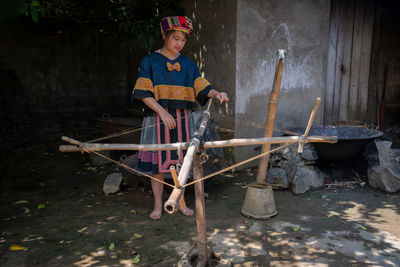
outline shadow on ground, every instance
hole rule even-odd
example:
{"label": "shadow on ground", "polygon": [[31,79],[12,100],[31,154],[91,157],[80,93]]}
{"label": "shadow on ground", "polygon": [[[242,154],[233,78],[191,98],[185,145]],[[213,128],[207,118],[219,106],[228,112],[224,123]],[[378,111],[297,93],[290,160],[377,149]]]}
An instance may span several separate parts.
{"label": "shadow on ground", "polygon": [[[133,188],[128,183],[120,193],[105,196],[102,191],[103,182],[107,174],[115,171],[115,166],[109,165],[101,167],[91,166],[88,156],[77,153],[63,154],[57,151],[56,145],[39,145],[15,151],[10,155],[12,163],[1,178],[0,219],[0,266],[139,266],[172,266],[191,249],[196,237],[195,219],[185,217],[181,214],[166,215],[159,221],[152,221],[148,217],[153,202],[148,182]],[[319,190],[297,196],[287,191],[274,191],[278,215],[268,220],[255,220],[241,216],[240,211],[246,190],[245,184],[254,180],[255,169],[219,176],[206,181],[205,189],[209,196],[206,200],[207,232],[212,249],[220,258],[221,265],[251,266],[304,265],[332,266],[355,264],[363,265],[400,266],[400,194],[387,194],[373,189],[368,186],[352,188],[340,187]],[[193,189],[188,188],[187,205],[194,208]],[[26,250],[11,251],[12,244],[23,246]]]}

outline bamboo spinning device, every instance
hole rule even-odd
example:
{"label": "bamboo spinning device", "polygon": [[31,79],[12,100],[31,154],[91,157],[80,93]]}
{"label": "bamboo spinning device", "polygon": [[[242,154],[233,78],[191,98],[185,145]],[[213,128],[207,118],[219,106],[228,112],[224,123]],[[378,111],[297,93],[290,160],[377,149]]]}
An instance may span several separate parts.
{"label": "bamboo spinning device", "polygon": [[[298,136],[272,137],[272,132],[274,119],[266,121],[265,137],[261,138],[248,138],[206,142],[202,144],[202,138],[207,126],[210,115],[209,111],[211,103],[211,98],[208,104],[207,109],[203,111],[201,122],[199,127],[189,142],[166,144],[110,144],[87,142],[81,142],[65,136],[61,137],[63,141],[70,143],[70,145],[61,145],[58,149],[62,152],[80,152],[95,153],[101,157],[108,159],[117,164],[133,171],[140,175],[153,179],[159,180],[152,176],[141,172],[135,169],[107,157],[97,151],[116,150],[158,151],[163,150],[179,150],[183,149],[187,150],[181,169],[177,175],[174,165],[170,167],[174,182],[174,186],[165,182],[164,183],[173,188],[172,192],[164,205],[164,209],[167,213],[171,214],[176,211],[178,200],[183,207],[186,207],[183,198],[184,187],[194,184],[195,188],[196,221],[197,231],[197,236],[198,258],[197,266],[205,266],[210,259],[211,251],[207,245],[206,222],[204,196],[204,180],[244,164],[250,161],[263,157],[262,161],[259,167],[259,172],[256,182],[260,182],[262,177],[264,180],[268,161],[268,157],[271,152],[281,149],[295,143],[298,143],[298,153],[302,152],[304,144],[316,142],[333,143],[337,142],[337,136],[308,136],[311,127],[320,102],[320,98],[317,99],[308,122],[304,135]],[[203,177],[202,163],[204,162],[206,157],[205,151],[209,148],[242,146],[253,145],[259,145],[263,145],[263,149],[261,154],[209,175]],[[280,78],[274,85],[276,88],[270,99],[270,103],[275,105],[274,110],[269,107],[268,114],[276,112],[278,87],[280,86]],[[276,73],[282,75],[283,65],[283,60],[278,59],[278,65]],[[190,171],[193,165],[193,182],[187,183]],[[270,144],[284,144],[279,147],[271,150]]]}
{"label": "bamboo spinning device", "polygon": [[[204,261],[203,267],[207,262],[211,251],[208,251],[206,239],[206,224],[204,198],[204,188],[203,181],[214,176],[239,166],[248,162],[270,154],[272,152],[295,143],[299,144],[299,150],[307,143],[321,142],[328,143],[333,143],[337,142],[337,136],[307,136],[311,127],[321,99],[318,97],[310,117],[304,135],[300,136],[274,137],[254,138],[234,139],[219,141],[206,142],[200,148],[200,140],[206,128],[210,115],[208,110],[203,111],[203,115],[200,126],[193,137],[190,142],[157,145],[155,144],[146,145],[130,144],[112,144],[90,143],[83,143],[68,137],[63,136],[61,139],[73,145],[61,145],[58,149],[62,152],[92,152],[104,158],[108,158],[96,151],[125,150],[143,150],[147,151],[170,150],[187,149],[184,161],[174,186],[166,183],[169,186],[174,188],[169,198],[164,205],[165,211],[170,214],[175,213],[177,202],[181,201],[184,188],[188,185],[187,181],[191,167],[194,166],[194,180],[191,184],[195,184],[196,220],[198,235],[198,255],[199,263]],[[275,149],[266,151],[257,156],[216,172],[205,177],[202,177],[202,153],[208,148],[254,145],[258,144],[285,144]],[[125,167],[151,179],[156,178],[113,160],[109,159],[119,165]],[[174,177],[176,170],[172,167]]]}

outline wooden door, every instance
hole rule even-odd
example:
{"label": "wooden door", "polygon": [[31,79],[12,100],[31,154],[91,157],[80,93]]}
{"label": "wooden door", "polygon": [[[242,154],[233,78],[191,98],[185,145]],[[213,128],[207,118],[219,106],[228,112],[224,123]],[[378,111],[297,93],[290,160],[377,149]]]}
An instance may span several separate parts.
{"label": "wooden door", "polygon": [[331,11],[327,73],[325,97],[324,124],[330,124],[336,120],[354,120],[365,121],[367,111],[368,87],[374,19],[375,0],[331,0]]}

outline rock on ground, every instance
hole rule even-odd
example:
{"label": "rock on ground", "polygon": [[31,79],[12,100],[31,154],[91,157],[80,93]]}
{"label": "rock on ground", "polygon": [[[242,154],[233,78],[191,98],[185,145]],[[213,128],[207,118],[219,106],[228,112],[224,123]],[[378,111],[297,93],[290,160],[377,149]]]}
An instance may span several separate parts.
{"label": "rock on ground", "polygon": [[121,173],[112,173],[107,176],[105,181],[103,185],[103,191],[106,195],[117,192],[119,190],[121,182],[122,182],[123,176]]}
{"label": "rock on ground", "polygon": [[[99,166],[109,164],[111,163],[111,161],[100,156],[94,153],[90,153],[90,156],[89,156],[91,163],[95,166]],[[100,151],[97,153],[99,153],[107,157],[111,157],[111,151]]]}
{"label": "rock on ground", "polygon": [[297,194],[301,194],[306,192],[307,191],[311,188],[317,188],[323,186],[324,182],[324,176],[323,174],[317,167],[308,165],[309,166],[299,166],[296,171],[294,179],[292,185],[292,189],[293,193]]}
{"label": "rock on ground", "polygon": [[313,144],[307,144],[304,146],[303,153],[301,155],[302,159],[309,161],[316,161],[318,158],[317,153]]}
{"label": "rock on ground", "polygon": [[390,147],[392,143],[387,141],[375,141],[376,146],[378,154],[378,161],[370,161],[371,166],[368,169],[368,181],[371,186],[375,188],[378,188],[387,192],[397,192],[400,188],[400,168],[399,157],[394,153]]}
{"label": "rock on ground", "polygon": [[289,183],[287,175],[286,170],[285,170],[281,168],[272,168],[268,170],[267,177],[267,182],[271,183],[272,184],[278,184],[282,185],[283,188],[287,188],[289,187]]}

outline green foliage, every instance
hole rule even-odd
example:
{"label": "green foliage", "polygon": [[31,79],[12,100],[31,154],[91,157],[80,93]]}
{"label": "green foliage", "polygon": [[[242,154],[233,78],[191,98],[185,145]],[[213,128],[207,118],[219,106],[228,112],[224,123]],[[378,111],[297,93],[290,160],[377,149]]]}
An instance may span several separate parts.
{"label": "green foliage", "polygon": [[83,22],[88,21],[108,21],[117,24],[120,35],[125,41],[132,40],[136,40],[144,47],[151,49],[157,40],[160,40],[161,36],[159,22],[164,17],[174,15],[184,15],[184,10],[180,5],[180,0],[80,0],[2,0],[0,6],[0,19],[16,19],[22,16],[29,16],[34,23],[39,23],[41,19],[46,18],[56,19],[57,18],[68,18]]}
{"label": "green foliage", "polygon": [[174,15],[184,15],[184,9],[180,5],[180,1],[172,0],[138,0],[124,1],[110,0],[118,5],[117,12],[118,10],[117,19],[119,22],[119,31],[125,39],[136,39],[145,47],[152,48],[155,42],[161,38],[160,25],[160,20],[164,17]]}
{"label": "green foliage", "polygon": [[1,0],[0,5],[0,21],[5,21],[22,15],[25,14],[26,10],[25,5],[25,0]]}

